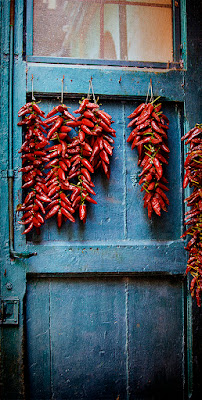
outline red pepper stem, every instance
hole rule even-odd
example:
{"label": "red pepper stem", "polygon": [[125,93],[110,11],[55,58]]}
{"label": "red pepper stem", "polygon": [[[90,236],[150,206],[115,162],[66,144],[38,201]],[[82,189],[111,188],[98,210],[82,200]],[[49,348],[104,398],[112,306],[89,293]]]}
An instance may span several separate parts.
{"label": "red pepper stem", "polygon": [[152,104],[156,102],[157,100],[161,98],[161,96],[159,96],[151,102],[150,103]]}

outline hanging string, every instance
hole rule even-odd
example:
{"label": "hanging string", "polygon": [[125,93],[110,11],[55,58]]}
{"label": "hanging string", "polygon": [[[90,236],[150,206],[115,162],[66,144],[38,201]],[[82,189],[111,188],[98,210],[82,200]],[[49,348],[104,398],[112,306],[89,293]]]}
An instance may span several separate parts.
{"label": "hanging string", "polygon": [[90,79],[89,81],[89,87],[88,92],[87,99],[90,99],[90,88],[91,90]]}
{"label": "hanging string", "polygon": [[152,79],[150,79],[151,92],[151,96],[150,101],[151,102],[154,100],[153,95],[153,90],[152,83]]}
{"label": "hanging string", "polygon": [[93,101],[95,104],[96,102],[95,96],[92,83],[92,76],[91,79],[89,81],[89,88],[87,98],[90,99],[90,91],[92,91]]}
{"label": "hanging string", "polygon": [[32,101],[35,101],[36,100],[34,96],[33,83],[34,78],[33,77],[33,73],[31,78],[32,86]]}
{"label": "hanging string", "polygon": [[61,87],[61,104],[63,104],[63,98],[64,84],[64,74],[63,77],[61,81],[62,82]]}
{"label": "hanging string", "polygon": [[148,90],[146,99],[146,103],[148,103],[149,97],[150,94],[150,102],[152,102],[154,98],[153,97],[153,91],[152,84],[152,80],[151,78],[148,86]]}

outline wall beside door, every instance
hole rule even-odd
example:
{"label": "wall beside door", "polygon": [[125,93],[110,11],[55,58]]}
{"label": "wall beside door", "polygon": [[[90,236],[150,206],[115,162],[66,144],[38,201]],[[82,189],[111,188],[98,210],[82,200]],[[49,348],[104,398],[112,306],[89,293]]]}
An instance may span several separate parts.
{"label": "wall beside door", "polygon": [[[201,123],[202,118],[201,105],[201,100],[202,96],[201,91],[201,73],[202,35],[200,27],[201,25],[201,5],[196,1],[187,1],[187,35],[188,33],[187,52],[188,66],[185,84],[185,88],[186,98],[185,102],[187,119],[190,127],[194,126],[196,122]],[[202,309],[197,307],[195,302],[192,303],[192,338],[193,352],[192,356],[193,368],[193,391],[192,398],[196,399],[201,396],[202,386],[200,377],[202,373],[202,319]]]}

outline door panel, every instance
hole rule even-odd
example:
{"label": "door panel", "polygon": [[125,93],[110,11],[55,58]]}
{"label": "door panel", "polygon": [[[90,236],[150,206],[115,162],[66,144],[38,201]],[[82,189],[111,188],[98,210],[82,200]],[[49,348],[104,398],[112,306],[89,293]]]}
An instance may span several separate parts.
{"label": "door panel", "polygon": [[37,400],[46,399],[108,399],[140,399],[153,398],[157,399],[168,398],[175,393],[181,398],[183,391],[183,360],[184,356],[183,325],[183,286],[180,279],[166,277],[162,279],[149,277],[142,278],[118,277],[94,277],[76,278],[28,278],[26,302],[27,357],[29,380],[29,398]]}
{"label": "door panel", "polygon": [[[181,135],[182,113],[180,104],[172,102],[163,102],[163,110],[170,120],[170,127],[168,133],[168,143],[170,150],[169,164],[165,169],[165,175],[168,179],[169,190],[168,195],[170,202],[167,213],[162,211],[161,218],[153,214],[151,222],[148,218],[147,209],[143,208],[143,194],[140,190],[138,174],[142,171],[137,165],[137,149],[131,150],[131,144],[126,142],[131,129],[126,127],[129,121],[127,117],[139,103],[134,101],[116,101],[100,99],[103,109],[113,116],[113,127],[116,131],[116,135],[113,154],[111,158],[111,175],[109,181],[98,173],[92,176],[95,187],[97,205],[88,204],[88,217],[85,226],[77,220],[75,224],[68,221],[58,230],[55,217],[47,221],[41,229],[40,236],[33,233],[27,235],[27,241],[37,245],[52,242],[56,245],[58,241],[72,242],[107,242],[112,239],[114,245],[118,241],[133,240],[137,242],[141,240],[179,240],[181,233],[182,211],[182,193],[180,184],[182,171],[180,158],[181,150],[181,144],[180,139]],[[47,113],[53,106],[57,105],[58,101],[42,99],[41,108]],[[78,100],[71,100],[67,98],[65,102],[72,113],[78,106]],[[16,229],[19,234],[23,232],[23,228],[16,224]],[[15,132],[19,135],[21,128],[17,127]],[[20,156],[17,164],[20,168]],[[74,135],[73,129],[70,135]],[[20,234],[20,241],[23,239]]]}
{"label": "door panel", "polygon": [[[29,251],[37,251],[37,263],[35,256],[28,261],[28,272],[46,273],[59,272],[78,272],[153,271],[171,272],[179,274],[184,272],[186,257],[183,246],[183,242],[180,238],[182,226],[182,222],[181,157],[181,126],[183,122],[181,103],[163,101],[163,110],[170,120],[170,125],[168,136],[170,151],[169,165],[164,169],[169,182],[169,190],[168,195],[170,202],[167,213],[162,211],[162,217],[153,214],[151,221],[147,218],[147,210],[143,208],[143,194],[138,183],[141,168],[137,166],[137,153],[136,149],[132,151],[130,144],[126,141],[130,131],[127,127],[128,121],[127,117],[140,102],[129,100],[110,100],[101,98],[102,108],[112,114],[116,135],[113,155],[111,159],[111,176],[109,181],[104,177],[96,173],[92,177],[95,187],[97,205],[88,204],[88,219],[84,226],[77,218],[76,223],[65,222],[60,231],[57,227],[56,218],[49,220],[42,226],[40,236],[33,233],[27,235],[27,240],[20,234],[24,229],[17,224],[18,217],[16,214],[16,242],[20,247],[29,246]],[[46,113],[54,106],[58,104],[58,100],[42,98],[41,107]],[[73,99],[66,97],[65,102],[72,113],[78,106],[78,99]],[[16,204],[21,201],[21,181],[19,177]],[[19,132],[21,128],[17,127],[15,132],[19,142],[16,151],[20,146],[20,136]],[[20,158],[18,156],[16,168],[20,166]]]}
{"label": "door panel", "polygon": [[[73,399],[159,399],[174,398],[176,393],[179,399],[191,397],[192,373],[192,358],[198,375],[200,341],[196,335],[197,323],[194,338],[194,357],[192,357],[192,325],[191,302],[182,284],[186,261],[183,241],[180,237],[183,221],[183,206],[181,161],[183,156],[179,137],[199,120],[199,63],[196,56],[199,37],[199,23],[198,2],[181,0],[173,3],[173,21],[178,22],[174,31],[174,60],[181,63],[128,63],[124,61],[118,65],[113,59],[110,64],[91,59],[87,66],[83,60],[72,61],[64,57],[34,57],[26,52],[26,38],[28,45],[32,43],[32,13],[28,7],[33,2],[21,0],[11,1],[1,0],[2,47],[1,62],[2,170],[2,280],[2,297],[15,296],[19,298],[19,326],[3,326],[2,347],[4,392],[2,399],[17,399]],[[17,222],[19,216],[15,215],[13,244],[9,235],[9,217],[7,203],[14,201],[13,212],[22,199],[19,149],[22,142],[21,128],[17,127],[19,109],[31,96],[33,83],[34,94],[46,113],[61,100],[61,80],[64,75],[64,98],[71,111],[78,107],[78,99],[88,93],[89,80],[93,79],[94,93],[99,96],[105,110],[112,113],[117,136],[112,163],[112,174],[109,182],[95,174],[98,205],[89,205],[89,219],[85,227],[78,222],[74,225],[66,224],[59,233],[54,220],[48,222],[38,237],[31,235],[25,239]],[[166,172],[170,184],[168,213],[163,213],[161,218],[154,216],[150,222],[144,209],[138,180],[137,155],[125,141],[129,132],[127,116],[146,96],[151,79],[155,96],[161,96],[165,113],[170,118],[169,145],[171,149],[170,162]],[[13,193],[8,191],[7,177],[13,180]],[[25,381],[28,374],[28,396],[24,395]],[[175,32],[181,33],[181,43],[175,40]],[[37,252],[37,257],[26,258],[29,253]],[[12,27],[10,19],[12,14],[16,17]],[[189,44],[187,53],[186,32],[189,36]],[[26,7],[28,31],[26,32]],[[23,354],[26,347],[26,360]],[[188,16],[188,31],[186,26]]]}

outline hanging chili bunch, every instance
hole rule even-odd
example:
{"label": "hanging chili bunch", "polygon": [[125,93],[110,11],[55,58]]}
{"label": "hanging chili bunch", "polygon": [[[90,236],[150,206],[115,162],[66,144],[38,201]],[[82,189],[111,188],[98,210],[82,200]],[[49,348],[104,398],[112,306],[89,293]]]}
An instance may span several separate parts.
{"label": "hanging chili bunch", "polygon": [[[38,231],[44,221],[56,215],[59,229],[64,221],[69,220],[75,223],[74,213],[78,210],[79,217],[85,224],[87,216],[87,203],[98,204],[92,197],[96,195],[91,176],[95,170],[101,168],[109,180],[110,174],[110,160],[108,156],[112,156],[115,131],[111,126],[113,118],[107,113],[100,109],[94,98],[94,103],[87,98],[82,100],[80,106],[74,113],[81,115],[74,117],[68,110],[66,105],[62,104],[55,107],[47,114],[46,118],[43,122],[41,117],[45,118],[44,113],[34,101],[28,103],[19,110],[19,115],[24,117],[17,125],[26,127],[25,140],[20,150],[23,164],[20,170],[23,174],[23,183],[22,188],[27,191],[24,203],[18,206],[16,210],[25,212],[20,223],[28,226],[22,234],[30,232],[35,225]],[[47,147],[51,140],[51,145]]]}
{"label": "hanging chili bunch", "polygon": [[202,280],[202,124],[195,124],[197,125],[193,128],[182,137],[182,141],[186,140],[185,144],[190,146],[190,150],[189,150],[184,164],[185,172],[183,183],[184,190],[188,186],[193,189],[191,195],[186,198],[185,201],[190,210],[185,213],[185,220],[184,225],[189,227],[181,237],[191,236],[191,238],[188,242],[185,248],[189,253],[189,258],[187,264],[186,275],[189,271],[193,278],[192,278],[190,288],[192,297],[196,297],[197,304],[200,308],[201,304]]}
{"label": "hanging chili bunch", "polygon": [[73,191],[70,198],[73,202],[73,207],[79,210],[79,217],[85,224],[87,215],[87,209],[86,202],[97,204],[97,203],[91,196],[96,194],[93,188],[94,186],[91,177],[95,170],[101,167],[108,179],[110,176],[109,155],[112,156],[113,148],[110,143],[115,143],[111,136],[115,136],[115,130],[111,128],[111,116],[105,112],[100,110],[96,101],[92,102],[87,98],[84,98],[79,107],[75,112],[75,114],[81,114],[77,118],[78,127],[77,136],[71,144],[71,147],[80,147],[80,151],[77,149],[77,155],[74,154],[71,171],[69,179],[73,179],[74,190]]}
{"label": "hanging chili bunch", "polygon": [[17,211],[23,211],[24,213],[19,224],[28,225],[22,234],[25,234],[31,231],[34,226],[39,234],[39,229],[44,222],[44,213],[45,215],[44,203],[50,202],[50,199],[47,195],[48,192],[44,177],[43,170],[45,164],[48,160],[47,156],[47,152],[45,148],[48,143],[46,136],[46,132],[45,128],[48,126],[40,117],[44,117],[44,113],[34,101],[27,103],[18,111],[18,116],[23,118],[17,125],[25,127],[25,140],[22,145],[19,153],[22,153],[22,167],[20,170],[22,173],[22,179],[23,183],[22,188],[26,191],[26,196],[23,203],[17,206]]}
{"label": "hanging chili bunch", "polygon": [[164,176],[164,165],[168,164],[169,150],[167,143],[167,133],[169,122],[168,118],[163,113],[161,109],[162,107],[161,103],[155,104],[156,99],[152,102],[146,103],[142,103],[127,117],[132,119],[128,125],[128,127],[132,127],[132,131],[128,137],[127,142],[132,142],[131,150],[137,147],[138,153],[138,165],[142,166],[142,171],[139,175],[140,179],[138,184],[142,186],[141,191],[145,191],[144,200],[144,208],[148,208],[148,216],[150,220],[151,218],[153,210],[159,217],[161,214],[161,210],[167,211],[167,205],[169,205],[169,200],[165,192],[169,190],[167,186],[168,181]]}
{"label": "hanging chili bunch", "polygon": [[76,119],[68,110],[66,105],[60,105],[53,108],[46,116],[46,123],[49,127],[47,138],[56,143],[47,149],[48,154],[47,157],[49,161],[45,166],[45,170],[49,170],[45,178],[48,191],[48,195],[51,201],[46,208],[47,213],[45,217],[46,220],[56,215],[57,217],[57,224],[60,229],[63,221],[69,220],[75,223],[75,219],[72,215],[75,211],[69,198],[68,192],[71,188],[69,182],[69,173],[71,165],[70,156],[68,152],[68,146],[71,145],[72,140],[69,135],[69,133],[75,125]]}

